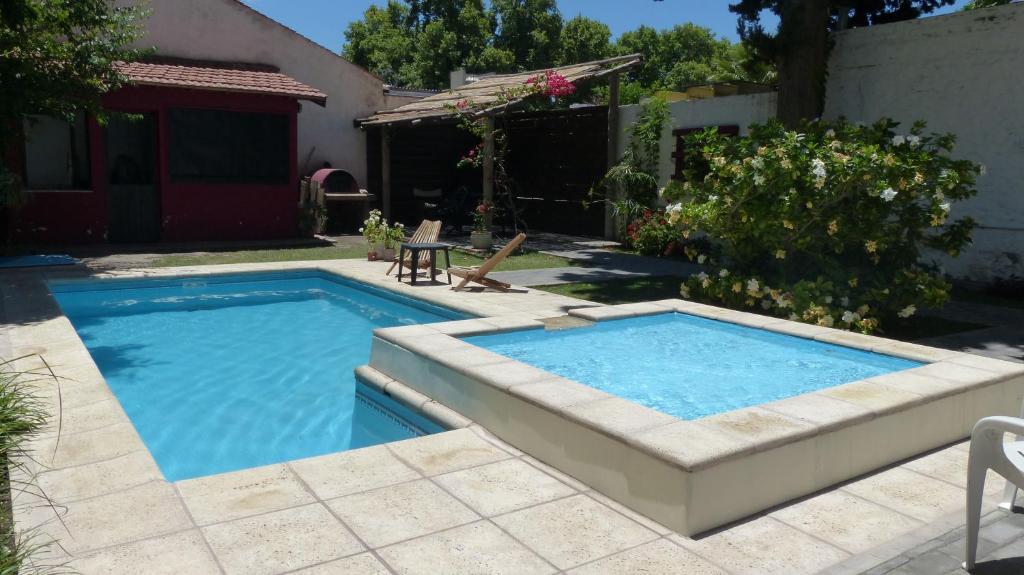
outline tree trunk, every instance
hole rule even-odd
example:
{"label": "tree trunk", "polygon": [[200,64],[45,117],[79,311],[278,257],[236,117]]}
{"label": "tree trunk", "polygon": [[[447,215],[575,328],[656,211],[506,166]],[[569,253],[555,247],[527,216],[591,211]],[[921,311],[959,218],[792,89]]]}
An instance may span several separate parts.
{"label": "tree trunk", "polygon": [[829,0],[795,0],[783,18],[778,38],[781,44],[777,63],[778,75],[778,102],[777,117],[788,128],[797,128],[801,121],[819,117],[823,109],[828,50]]}

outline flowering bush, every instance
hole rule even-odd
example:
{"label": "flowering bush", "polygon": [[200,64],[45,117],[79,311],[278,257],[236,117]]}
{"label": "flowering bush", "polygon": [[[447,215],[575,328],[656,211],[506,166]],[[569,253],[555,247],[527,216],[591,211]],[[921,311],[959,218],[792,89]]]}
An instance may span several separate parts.
{"label": "flowering bush", "polygon": [[367,218],[363,223],[363,227],[359,228],[360,232],[370,245],[384,243],[388,229],[387,221],[382,217],[382,213],[378,208],[370,211]]}
{"label": "flowering bush", "polygon": [[542,74],[531,78],[526,81],[526,85],[536,89],[536,92],[555,98],[566,97],[574,94],[576,90],[576,86],[566,78],[560,74],[552,70],[548,70]]}
{"label": "flowering bush", "polygon": [[673,252],[682,236],[682,232],[679,226],[669,222],[665,210],[658,210],[644,209],[639,217],[626,226],[626,238],[629,244],[640,254],[658,256],[669,255]]}
{"label": "flowering bush", "polygon": [[668,222],[706,234],[714,247],[710,250],[687,250],[690,257],[708,265],[708,271],[689,278],[682,288],[683,296],[718,302],[734,307],[759,308],[768,313],[800,321],[867,332],[876,331],[884,318],[912,316],[920,307],[940,306],[948,300],[950,286],[939,274],[936,266],[921,263],[924,247],[936,249],[955,257],[969,241],[974,222],[968,218],[950,219],[953,202],[975,195],[974,180],[983,170],[973,162],[950,159],[953,135],[925,135],[923,123],[915,124],[908,133],[896,134],[897,123],[884,119],[872,126],[818,122],[807,125],[805,132],[786,131],[779,123],[751,126],[749,137],[729,138],[710,130],[690,136],[684,183],[670,187],[665,196],[679,202],[668,207]]}
{"label": "flowering bush", "polygon": [[405,229],[403,224],[396,221],[395,223],[387,227],[384,233],[384,244],[386,249],[394,249],[399,244],[405,240]]}
{"label": "flowering bush", "polygon": [[482,150],[485,143],[481,142],[468,151],[465,155],[461,157],[457,164],[457,168],[480,168],[482,165],[482,161],[483,155]]}
{"label": "flowering bush", "polygon": [[481,201],[476,207],[471,214],[473,217],[474,232],[487,232],[487,217],[494,212],[494,205],[486,201]]}

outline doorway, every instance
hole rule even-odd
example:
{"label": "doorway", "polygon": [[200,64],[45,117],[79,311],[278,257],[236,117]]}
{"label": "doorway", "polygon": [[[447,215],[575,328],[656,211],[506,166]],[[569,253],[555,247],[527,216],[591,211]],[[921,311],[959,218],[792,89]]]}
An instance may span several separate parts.
{"label": "doorway", "polygon": [[144,114],[133,119],[117,116],[110,118],[105,129],[106,171],[108,178],[107,212],[109,242],[155,242],[161,239],[161,210],[156,161],[156,114]]}

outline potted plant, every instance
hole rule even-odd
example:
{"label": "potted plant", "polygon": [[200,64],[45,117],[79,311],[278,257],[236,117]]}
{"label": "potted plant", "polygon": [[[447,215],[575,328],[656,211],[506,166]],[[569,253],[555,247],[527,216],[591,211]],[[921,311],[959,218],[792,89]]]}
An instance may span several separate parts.
{"label": "potted plant", "polygon": [[382,214],[380,210],[374,209],[369,214],[360,230],[363,236],[367,240],[368,246],[367,258],[369,262],[377,260],[383,251],[384,234],[386,233],[387,227],[386,221],[382,218]]}
{"label": "potted plant", "polygon": [[398,245],[405,240],[405,233],[403,224],[397,222],[384,230],[384,242],[383,259],[386,261],[393,261],[395,258],[395,252]]}
{"label": "potted plant", "polygon": [[472,213],[474,225],[470,238],[472,248],[480,250],[489,250],[493,244],[493,237],[491,232],[487,226],[487,221],[494,210],[493,204],[484,200],[479,203]]}

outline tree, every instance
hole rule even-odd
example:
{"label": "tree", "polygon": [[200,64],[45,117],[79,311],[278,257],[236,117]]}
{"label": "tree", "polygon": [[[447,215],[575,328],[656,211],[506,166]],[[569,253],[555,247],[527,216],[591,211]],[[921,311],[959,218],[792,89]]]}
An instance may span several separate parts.
{"label": "tree", "polygon": [[598,21],[581,16],[577,16],[567,22],[561,32],[557,64],[563,65],[602,59],[610,55],[612,48],[610,41],[611,32],[608,26]]}
{"label": "tree", "polygon": [[1010,3],[1014,0],[972,0],[964,6],[963,10],[970,10],[1005,5]]}
{"label": "tree", "polygon": [[[787,126],[796,127],[801,121],[819,116],[823,106],[824,92],[830,32],[837,29],[842,19],[850,26],[864,26],[916,18],[941,6],[953,4],[954,0],[741,0],[730,6],[730,10],[738,15],[738,31],[743,41],[751,47],[760,59],[776,64],[778,72],[778,117]],[[768,10],[779,18],[779,28],[773,33],[767,32],[761,21],[761,14]]]}
{"label": "tree", "polygon": [[28,114],[48,115],[71,120],[79,113],[88,112],[103,117],[100,95],[124,85],[126,79],[114,66],[114,62],[135,60],[143,53],[128,46],[141,35],[138,8],[115,8],[106,0],[0,0],[0,90],[0,159],[4,156],[20,130],[16,128]]}
{"label": "tree", "polygon": [[498,26],[493,43],[494,47],[511,53],[517,68],[523,70],[541,69],[553,66],[558,55],[559,41],[562,29],[562,19],[555,0],[491,0],[491,14]]}
{"label": "tree", "polygon": [[351,61],[357,63],[377,75],[385,82],[391,84],[416,83],[415,75],[409,64],[409,55],[412,50],[414,35],[410,26],[411,18],[409,7],[395,0],[389,0],[384,8],[372,5],[364,12],[363,20],[352,22],[345,32],[346,43],[343,49],[343,55]]}

